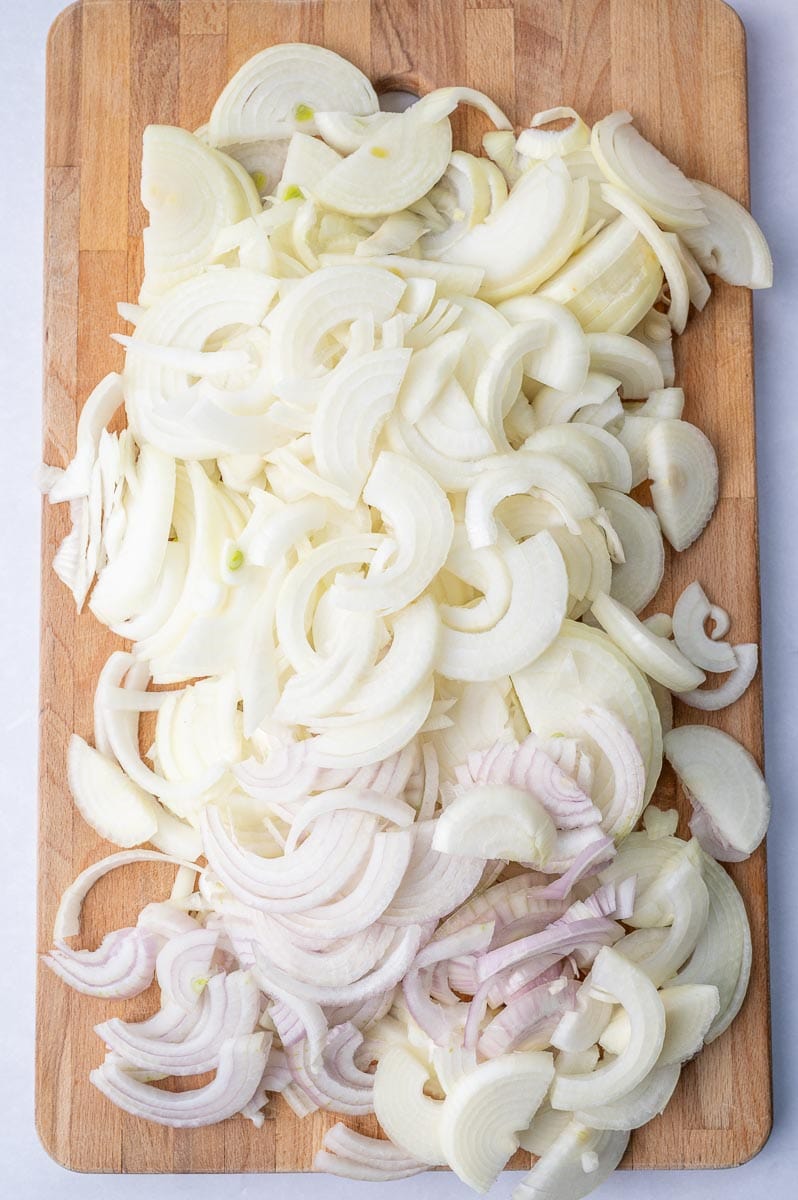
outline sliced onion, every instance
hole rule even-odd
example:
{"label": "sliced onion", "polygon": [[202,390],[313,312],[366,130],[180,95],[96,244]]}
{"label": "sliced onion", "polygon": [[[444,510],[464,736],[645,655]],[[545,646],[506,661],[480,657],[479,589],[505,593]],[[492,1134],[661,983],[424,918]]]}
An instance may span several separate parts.
{"label": "sliced onion", "polygon": [[623,1097],[615,1102],[578,1110],[575,1114],[575,1119],[592,1128],[625,1131],[639,1128],[663,1112],[674,1092],[681,1073],[681,1064],[677,1062],[666,1065],[656,1065],[649,1075]]}
{"label": "sliced onion", "polygon": [[653,351],[633,337],[617,333],[589,333],[587,337],[591,371],[602,373],[619,379],[624,400],[645,399],[654,389],[665,387],[661,365]]}
{"label": "sliced onion", "polygon": [[613,113],[596,123],[591,133],[591,148],[598,164],[608,179],[618,187],[634,196],[656,221],[667,228],[688,229],[706,226],[703,197],[698,187],[634,128],[631,114],[623,110]]}
{"label": "sliced onion", "polygon": [[198,1074],[216,1068],[222,1043],[229,1039],[253,1033],[259,1013],[259,995],[257,986],[248,973],[237,971],[228,975],[220,974],[210,980],[204,994],[202,1015],[187,1035],[180,1039],[141,1034],[136,1025],[114,1018],[94,1028],[108,1047],[136,1067],[178,1075]]}
{"label": "sliced onion", "polygon": [[545,867],[554,847],[555,827],[545,809],[531,793],[515,787],[494,784],[477,786],[454,800],[439,817],[433,839],[433,849],[450,854],[487,858],[498,858]]}
{"label": "sliced onion", "polygon": [[180,1128],[194,1128],[213,1124],[239,1112],[253,1095],[259,1083],[266,1064],[271,1038],[268,1034],[258,1033],[230,1039],[221,1045],[215,1078],[203,1087],[177,1093],[164,1091],[140,1082],[118,1062],[108,1060],[90,1073],[90,1080],[103,1094],[120,1108],[137,1116],[142,1116],[155,1123]]}
{"label": "sliced onion", "polygon": [[[616,489],[596,486],[595,490],[597,498],[606,511],[623,548],[624,561],[613,565],[610,596],[638,614],[654,597],[658,591],[664,574],[665,560],[663,541],[657,516],[652,509],[643,506]],[[677,642],[682,653],[694,663],[695,659]]]}
{"label": "sliced onion", "polygon": [[318,1152],[314,1161],[315,1169],[346,1178],[374,1182],[404,1178],[426,1171],[427,1165],[405,1152],[388,1140],[376,1139],[350,1129],[337,1122],[325,1135],[323,1143],[324,1149]]}
{"label": "sliced onion", "polygon": [[504,301],[497,306],[499,312],[514,325],[531,322],[545,322],[546,338],[544,345],[527,353],[524,359],[524,374],[546,385],[567,392],[579,391],[585,382],[590,361],[589,345],[578,321],[567,308],[543,297],[524,295]]}
{"label": "sliced onion", "polygon": [[83,901],[96,882],[111,870],[131,863],[152,861],[163,862],[178,866],[196,867],[195,863],[167,854],[163,854],[156,851],[138,850],[122,851],[104,858],[84,869],[69,886],[62,895],[55,918],[53,936],[56,941],[77,935],[80,931],[80,917]]}
{"label": "sliced onion", "polygon": [[598,1131],[590,1129],[573,1119],[544,1152],[532,1170],[514,1190],[512,1200],[548,1200],[555,1195],[563,1200],[580,1200],[604,1182],[615,1169],[623,1156],[629,1141],[629,1131]]}
{"label": "sliced onion", "polygon": [[410,360],[410,350],[376,350],[353,361],[351,368],[342,364],[342,369],[336,372],[321,397],[314,413],[311,436],[316,461],[322,475],[356,498],[360,493],[371,469],[375,445],[382,424],[393,407]]}
{"label": "sliced onion", "polygon": [[433,478],[412,460],[388,451],[382,451],[362,492],[365,502],[379,511],[397,547],[390,563],[377,573],[372,569],[364,580],[348,576],[337,580],[334,591],[336,601],[344,608],[392,613],[412,602],[429,584],[445,562],[453,536],[454,522],[446,496]]}
{"label": "sliced onion", "polygon": [[46,965],[75,990],[87,995],[106,998],[125,999],[138,995],[147,988],[153,979],[157,949],[156,939],[146,929],[137,928],[117,930],[106,935],[100,947],[95,950],[74,950],[56,936],[55,948],[42,959]]}
{"label": "sliced onion", "polygon": [[377,98],[367,77],[342,57],[320,46],[301,44],[274,45],[250,58],[228,83],[213,108],[207,133],[213,146],[262,139],[284,138],[296,129],[313,135],[318,132],[315,122],[315,110],[324,108],[361,115],[376,113],[378,108]]}
{"label": "sliced onion", "polygon": [[761,771],[747,750],[723,731],[706,726],[690,725],[673,730],[665,737],[665,753],[694,809],[693,823],[697,823],[696,833],[709,853],[729,862],[751,855],[764,837],[770,818],[770,799]]}
{"label": "sliced onion", "polygon": [[627,1048],[619,1057],[588,1074],[556,1076],[552,1089],[551,1102],[553,1107],[572,1110],[590,1108],[619,1100],[642,1081],[657,1061],[663,1044],[665,1032],[665,1018],[663,1006],[654,986],[643,972],[610,947],[604,947],[599,953],[592,967],[592,985],[607,992],[626,1009],[630,1019],[630,1038]]}
{"label": "sliced onion", "polygon": [[749,213],[733,199],[721,191],[701,181],[692,181],[702,200],[708,223],[696,228],[682,231],[681,236],[707,274],[716,274],[727,282],[755,289],[772,287],[773,271],[771,255],[761,230]]}
{"label": "sliced onion", "polygon": [[683,691],[700,685],[705,679],[704,673],[690,662],[673,643],[656,635],[637,619],[630,609],[603,593],[593,601],[592,610],[594,615],[619,648],[630,657],[643,672],[675,691]]}
{"label": "sliced onion", "polygon": [[464,1182],[479,1192],[487,1191],[518,1146],[517,1131],[526,1128],[548,1089],[554,1073],[553,1059],[549,1053],[529,1051],[504,1055],[482,1063],[456,1083],[443,1103],[440,1127],[440,1142],[445,1161]]}
{"label": "sliced onion", "polygon": [[512,188],[507,199],[490,218],[476,226],[443,252],[442,257],[447,262],[477,266],[485,271],[481,292],[482,297],[494,302],[522,292],[534,290],[566,261],[574,250],[582,234],[587,213],[588,187],[583,181],[573,182],[559,159],[553,158],[539,164],[520,178]]}
{"label": "sliced onion", "polygon": [[711,638],[706,632],[705,626],[712,613],[712,606],[699,582],[694,581],[680,595],[673,609],[673,636],[682,653],[698,666],[707,671],[716,672],[733,671],[737,665],[734,651],[727,643],[717,639],[715,630]]}
{"label": "sliced onion", "polygon": [[71,793],[80,812],[92,827],[103,837],[121,846],[130,847],[152,839],[158,827],[158,807],[152,797],[131,781],[116,763],[102,755],[74,734],[70,740],[67,758],[67,775]]}
{"label": "sliced onion", "polygon": [[586,333],[599,332],[629,333],[658,299],[663,276],[657,255],[632,221],[621,215],[574,253],[557,272],[541,286],[540,294],[566,305],[580,321]]}
{"label": "sliced onion", "polygon": [[441,1124],[443,1105],[425,1094],[424,1087],[430,1080],[429,1070],[410,1048],[396,1045],[380,1056],[374,1079],[374,1110],[380,1123],[392,1141],[417,1160],[430,1165],[446,1165],[446,1159],[441,1142]]}
{"label": "sliced onion", "polygon": [[652,500],[664,533],[673,548],[682,551],[693,543],[705,527],[714,510],[718,495],[718,467],[715,452],[707,438],[698,428],[683,421],[665,420],[654,423],[646,439]]}
{"label": "sliced onion", "polygon": [[733,703],[744,694],[755,675],[758,665],[758,648],[755,643],[737,645],[732,648],[735,661],[735,668],[719,687],[710,689],[701,688],[679,694],[679,699],[688,706],[706,711],[716,711]]}
{"label": "sliced onion", "polygon": [[[442,628],[437,670],[448,679],[475,681],[496,679],[522,668],[537,658],[556,637],[566,610],[568,583],[562,556],[555,542],[547,532],[543,531],[519,546],[505,535],[500,541],[499,547],[512,581],[511,598],[506,611],[490,629],[477,632],[463,632],[446,625]],[[531,610],[541,614],[539,621],[532,623],[528,618]]]}

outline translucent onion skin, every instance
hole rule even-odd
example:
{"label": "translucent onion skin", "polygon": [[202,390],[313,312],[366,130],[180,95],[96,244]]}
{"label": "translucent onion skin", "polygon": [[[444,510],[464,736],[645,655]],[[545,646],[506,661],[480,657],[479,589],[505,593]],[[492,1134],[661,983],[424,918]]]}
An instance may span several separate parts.
{"label": "translucent onion skin", "polygon": [[[198,1128],[241,1115],[261,1129],[277,1094],[299,1118],[320,1111],[378,1119],[387,1138],[329,1127],[314,1165],[344,1178],[380,1182],[447,1165],[470,1187],[484,1193],[520,1144],[541,1157],[513,1194],[517,1200],[577,1200],[603,1181],[622,1156],[630,1133],[667,1104],[686,1061],[725,1030],[744,1000],[754,951],[743,902],[724,866],[755,851],[766,831],[771,803],[759,768],[744,748],[713,726],[673,725],[673,700],[711,711],[735,702],[756,672],[758,647],[724,642],[731,620],[694,582],[670,611],[642,618],[664,580],[665,544],[685,550],[708,524],[720,489],[717,459],[675,380],[673,337],[710,298],[708,275],[756,288],[770,284],[773,264],[758,225],[732,198],[688,177],[637,132],[625,110],[589,126],[566,106],[537,114],[519,136],[491,98],[469,87],[439,87],[402,113],[380,111],[375,88],[356,66],[323,47],[295,43],[262,49],[231,78],[200,131],[152,125],[145,131],[141,197],[148,212],[140,303],[120,305],[125,368],[101,382],[82,407],[72,463],[42,469],[41,490],[73,520],[52,565],[75,599],[131,645],[110,655],[97,682],[94,737],[71,737],[67,777],[79,812],[96,833],[126,849],[85,868],[61,898],[47,966],[77,992],[114,1001],[139,995],[155,980],[161,1007],[139,1022],[111,1014],[94,1028],[107,1054],[89,1078],[106,1099],[132,1115],[173,1128]],[[110,869],[147,861],[178,868],[169,899],[148,904],[133,927],[108,932],[96,949],[71,947],[87,892]],[[690,842],[676,837],[677,814],[649,804],[662,768],[663,747],[693,808]],[[452,112],[463,103],[493,122],[482,157],[453,150]],[[652,509],[631,497],[649,479]],[[214,1078],[186,1090],[186,1076],[207,1072]],[[124,403],[128,429],[107,428]]]}

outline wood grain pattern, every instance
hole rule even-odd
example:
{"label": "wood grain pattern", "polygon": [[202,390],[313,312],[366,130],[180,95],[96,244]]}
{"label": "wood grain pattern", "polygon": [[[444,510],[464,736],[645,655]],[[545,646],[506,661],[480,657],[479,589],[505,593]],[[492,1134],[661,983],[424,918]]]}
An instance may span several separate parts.
{"label": "wood grain pattern", "polygon": [[[72,455],[77,412],[89,389],[122,358],[107,334],[119,327],[114,301],[135,296],[141,273],[140,233],[144,214],[138,197],[140,135],[147,121],[179,122],[191,128],[204,121],[223,82],[257,49],[286,39],[327,43],[370,72],[379,88],[427,89],[444,83],[466,83],[488,90],[520,123],[552,103],[571,103],[593,121],[614,107],[630,107],[642,128],[688,171],[748,200],[744,31],[736,15],[719,0],[137,0],[82,0],[59,16],[49,38],[47,99],[44,458],[62,464]],[[309,1169],[324,1128],[335,1119],[321,1116],[300,1122],[282,1106],[260,1132],[242,1119],[201,1131],[169,1131],[118,1113],[87,1081],[88,1071],[103,1055],[92,1025],[122,1008],[129,1019],[151,1012],[155,996],[143,995],[123,1006],[82,998],[42,969],[37,990],[37,1124],[45,1149],[63,1165],[82,1171],[277,1171]],[[678,347],[678,380],[687,390],[687,416],[707,431],[720,453],[722,498],[708,533],[684,555],[671,557],[663,588],[653,607],[670,608],[679,590],[695,577],[733,609],[735,640],[757,640],[759,632],[750,294],[719,285],[706,312],[693,318]],[[731,867],[751,916],[755,951],[749,996],[733,1028],[685,1069],[676,1097],[663,1116],[635,1135],[624,1165],[638,1167],[724,1166],[744,1162],[762,1146],[771,1124],[765,853],[761,849],[750,861]],[[40,805],[39,950],[47,951],[58,897],[74,875],[109,849],[74,812],[64,778],[65,749],[71,731],[92,737],[91,701],[98,669],[115,642],[88,614],[76,619],[70,598],[51,573],[51,556],[66,531],[67,514],[45,504],[43,516]],[[99,884],[85,909],[87,945],[108,929],[131,921],[146,901],[167,893],[170,870],[130,868]],[[762,760],[762,691],[758,677],[743,699],[721,715],[678,714],[678,718],[721,724]],[[485,124],[478,114],[459,119],[457,134],[475,149]],[[658,794],[663,801],[685,805],[667,769]]]}

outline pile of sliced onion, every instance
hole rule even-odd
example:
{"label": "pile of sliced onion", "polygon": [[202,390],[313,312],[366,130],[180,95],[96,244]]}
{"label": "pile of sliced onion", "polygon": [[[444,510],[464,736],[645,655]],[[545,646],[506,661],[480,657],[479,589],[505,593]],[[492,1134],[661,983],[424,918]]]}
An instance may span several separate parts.
{"label": "pile of sliced onion", "polygon": [[[315,1165],[343,1177],[379,1182],[447,1164],[473,1190],[486,1192],[519,1145],[540,1156],[516,1197],[576,1200],[615,1169],[632,1131],[666,1106],[685,1062],[727,1027],[746,996],[752,946],[742,899],[721,865],[753,853],[767,830],[770,800],[758,765],[730,735],[705,725],[672,726],[672,693],[695,709],[718,710],[740,699],[757,669],[757,646],[726,642],[730,619],[694,581],[669,613],[641,616],[663,581],[666,540],[680,552],[706,528],[718,496],[718,461],[674,384],[672,338],[710,295],[705,273],[754,288],[770,283],[770,255],[755,221],[728,196],[684,176],[617,111],[592,127],[562,106],[537,114],[518,138],[491,99],[469,88],[441,87],[401,114],[381,112],[371,83],[356,67],[321,47],[293,43],[259,52],[227,84],[202,131],[148,127],[143,144],[144,278],[138,305],[123,304],[125,364],[85,401],[71,464],[42,473],[51,502],[69,502],[73,526],[52,564],[75,598],[131,646],[112,653],[96,684],[93,739],[71,736],[66,779],[82,818],[119,851],[84,870],[62,897],[47,965],[78,992],[121,1002],[157,982],[161,1005],[143,1021],[119,1010],[96,1026],[98,1061],[90,1080],[112,1103],[141,1118],[183,1129],[243,1116],[256,1126],[283,1100],[300,1118],[321,1109],[356,1118],[375,1112],[385,1137],[371,1138],[339,1122],[326,1132]],[[87,892],[109,870],[152,860],[178,868],[172,893],[92,948],[73,945]],[[693,809],[690,842],[675,837],[676,814],[651,807],[664,750]],[[460,103],[478,108],[496,128],[484,138],[488,158],[452,149],[451,114]],[[208,1072],[211,1080],[172,1092],[153,1085]],[[107,429],[123,403],[129,428]],[[650,480],[651,508],[632,489]]]}

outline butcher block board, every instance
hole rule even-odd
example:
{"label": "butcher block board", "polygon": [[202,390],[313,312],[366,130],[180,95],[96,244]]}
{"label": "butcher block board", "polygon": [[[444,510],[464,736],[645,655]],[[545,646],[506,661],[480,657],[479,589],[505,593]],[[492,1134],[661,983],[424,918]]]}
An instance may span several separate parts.
{"label": "butcher block board", "polygon": [[[212,102],[233,72],[251,55],[272,43],[307,40],[339,51],[363,69],[381,91],[463,84],[486,90],[519,124],[556,103],[572,104],[590,122],[619,107],[631,109],[643,131],[688,172],[748,201],[745,40],[739,17],[717,0],[135,0],[84,0],[61,13],[50,33],[47,64],[44,460],[63,466],[74,451],[76,417],[88,392],[107,371],[122,368],[122,351],[108,336],[124,328],[114,308],[118,299],[135,299],[142,273],[141,234],[146,216],[139,199],[140,146],[144,126],[155,121],[195,128],[207,120]],[[92,1026],[115,1013],[139,1020],[156,1007],[155,990],[121,1005],[75,994],[43,966],[39,971],[36,1063],[37,1126],[44,1146],[56,1161],[72,1169],[95,1172],[263,1172],[308,1170],[332,1117],[319,1114],[300,1122],[280,1101],[260,1131],[242,1117],[205,1130],[173,1131],[134,1118],[115,1109],[87,1080],[104,1053]],[[671,611],[674,598],[695,577],[732,612],[735,641],[760,639],[750,294],[719,284],[705,312],[694,316],[678,345],[677,380],[687,391],[686,416],[708,433],[720,455],[722,496],[708,532],[686,554],[670,557],[662,591],[651,608]],[[638,1168],[720,1167],[743,1163],[761,1148],[771,1128],[771,1105],[765,852],[762,847],[750,861],[729,868],[745,899],[753,928],[754,961],[748,997],[733,1027],[686,1068],[667,1113],[634,1135],[623,1165]],[[72,805],[65,778],[65,753],[71,732],[92,738],[92,697],[99,668],[117,643],[88,613],[77,618],[71,597],[51,572],[52,554],[69,527],[65,507],[43,505],[38,946],[48,951],[59,895],[78,872],[111,850],[83,821]],[[174,868],[130,866],[102,880],[86,904],[85,945],[95,945],[105,931],[132,922],[145,902],[168,895]],[[742,700],[719,715],[677,712],[677,718],[721,725],[762,760],[762,694],[758,676]],[[485,118],[471,110],[455,117],[459,142],[478,152]],[[656,799],[686,809],[668,770]],[[372,1118],[357,1127],[375,1132]]]}

